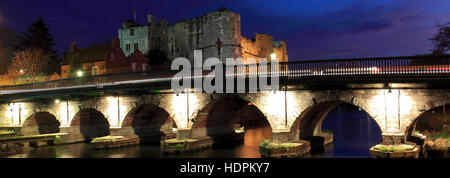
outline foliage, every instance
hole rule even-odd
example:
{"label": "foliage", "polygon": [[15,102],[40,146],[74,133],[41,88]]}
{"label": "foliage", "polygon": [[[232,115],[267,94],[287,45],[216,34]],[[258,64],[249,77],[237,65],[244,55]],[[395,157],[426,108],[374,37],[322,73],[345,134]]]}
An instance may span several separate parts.
{"label": "foliage", "polygon": [[161,69],[165,68],[169,61],[169,60],[166,54],[162,51],[158,49],[154,49],[147,51],[145,54],[146,57],[148,58],[149,62],[148,61],[149,66],[153,68],[154,69]]}
{"label": "foliage", "polygon": [[97,137],[92,139],[91,143],[101,142],[110,141],[114,141],[122,139],[124,139],[124,137],[122,136],[105,136],[103,137]]}
{"label": "foliage", "polygon": [[76,56],[73,56],[71,61],[70,62],[70,66],[69,70],[68,75],[69,78],[73,78],[77,77],[77,73],[78,71],[82,71],[84,73],[83,67],[78,54],[74,55]]}
{"label": "foliage", "polygon": [[177,148],[184,148],[185,146],[185,144],[181,143],[177,143],[179,144],[175,144],[174,147]]}
{"label": "foliage", "polygon": [[28,81],[35,82],[38,80],[38,76],[42,74],[47,66],[50,59],[48,54],[46,54],[43,50],[39,49],[34,49],[30,50],[26,50],[16,53],[16,55],[13,61],[9,67],[9,72],[10,72],[14,75],[16,79],[20,79],[18,78],[23,77]]}
{"label": "foliage", "polygon": [[54,142],[56,144],[62,143],[61,137],[59,135],[55,135]]}
{"label": "foliage", "polygon": [[384,152],[388,152],[388,147],[382,146],[378,148],[380,151]]}
{"label": "foliage", "polygon": [[411,150],[415,147],[411,145],[378,145],[373,148],[375,149],[382,152],[403,152]]}
{"label": "foliage", "polygon": [[15,46],[18,51],[24,50],[41,49],[44,53],[49,54],[51,61],[48,62],[45,70],[46,74],[51,74],[55,72],[59,71],[60,62],[61,59],[57,58],[56,51],[52,49],[55,44],[53,36],[50,33],[50,29],[40,16],[36,21],[32,22],[30,26],[28,27],[26,31],[19,35],[19,45]]}
{"label": "foliage", "polygon": [[439,29],[438,33],[433,36],[430,40],[431,40],[434,46],[434,50],[433,53],[436,54],[443,54],[449,51],[450,49],[450,23],[448,23],[444,25],[440,24],[436,24]]}
{"label": "foliage", "polygon": [[7,74],[7,68],[10,64],[12,60],[14,57],[14,53],[12,49],[8,48],[4,48],[0,47],[0,75]]}
{"label": "foliage", "polygon": [[235,133],[243,133],[245,131],[244,127],[238,127],[240,128],[235,128]]}
{"label": "foliage", "polygon": [[428,138],[432,140],[430,141],[435,141],[440,139],[447,140],[445,141],[450,142],[450,135],[444,131],[440,131],[442,132],[437,132],[429,135]]}
{"label": "foliage", "polygon": [[267,148],[271,142],[270,140],[266,139],[264,139],[260,144],[259,146],[262,147]]}
{"label": "foliage", "polygon": [[331,130],[322,130],[323,133],[333,134]]}
{"label": "foliage", "polygon": [[265,148],[268,149],[277,149],[282,148],[287,149],[295,147],[301,145],[298,143],[274,143],[270,140],[269,139],[265,139],[260,143],[259,147]]}

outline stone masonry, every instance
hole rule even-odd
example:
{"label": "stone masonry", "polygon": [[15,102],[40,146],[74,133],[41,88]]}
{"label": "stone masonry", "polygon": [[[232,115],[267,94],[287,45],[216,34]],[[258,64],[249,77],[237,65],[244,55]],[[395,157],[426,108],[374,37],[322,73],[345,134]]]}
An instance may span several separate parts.
{"label": "stone masonry", "polygon": [[224,8],[222,8],[217,11],[207,13],[200,17],[177,22],[169,25],[165,19],[161,19],[158,23],[153,15],[148,15],[148,21],[146,25],[141,25],[131,20],[123,22],[123,26],[119,31],[120,46],[127,56],[134,52],[135,47],[144,53],[150,50],[157,49],[163,51],[167,56],[170,61],[178,57],[183,57],[193,61],[194,50],[202,50],[204,60],[211,57],[219,58],[219,52],[216,44],[220,40],[222,44],[220,51],[220,59],[223,60],[227,58],[243,58],[244,61],[250,58],[258,59],[263,58],[271,59],[270,54],[275,53],[280,61],[288,61],[286,47],[286,43],[281,41],[274,41],[272,36],[265,34],[255,34],[254,38],[250,39],[241,36],[241,18],[239,13],[233,12]]}
{"label": "stone masonry", "polygon": [[[268,92],[233,94],[208,94],[204,93],[147,95],[135,96],[94,96],[80,99],[74,98],[56,103],[52,100],[44,101],[29,101],[13,102],[1,105],[0,116],[0,127],[24,127],[31,126],[27,120],[34,118],[36,112],[46,112],[60,123],[61,131],[68,130],[73,127],[73,119],[78,117],[80,111],[88,109],[97,111],[107,120],[109,127],[116,129],[122,129],[124,120],[131,119],[138,108],[144,105],[151,105],[154,111],[161,111],[160,132],[169,132],[174,125],[182,132],[191,132],[184,136],[199,136],[209,134],[203,130],[214,126],[219,131],[229,131],[231,125],[227,125],[222,121],[210,121],[205,124],[197,124],[199,118],[205,118],[205,108],[216,102],[232,98],[242,101],[248,104],[234,104],[232,99],[226,106],[233,104],[236,108],[252,105],[266,118],[272,129],[274,139],[285,140],[297,140],[303,137],[321,133],[317,129],[329,110],[341,103],[347,103],[359,107],[370,115],[376,122],[384,135],[405,136],[410,125],[424,112],[448,103],[450,92],[445,90],[409,89],[351,89],[347,90],[307,90]],[[221,119],[225,118],[219,115],[215,117],[208,117],[208,119]],[[287,101],[283,101],[286,95]],[[175,124],[170,124],[172,120]]]}

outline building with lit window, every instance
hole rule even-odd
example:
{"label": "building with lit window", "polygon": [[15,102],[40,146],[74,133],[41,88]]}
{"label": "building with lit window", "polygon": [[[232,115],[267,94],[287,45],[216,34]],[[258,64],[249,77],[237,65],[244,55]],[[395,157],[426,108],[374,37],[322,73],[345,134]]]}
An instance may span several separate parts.
{"label": "building with lit window", "polygon": [[110,45],[105,45],[95,46],[84,48],[77,48],[75,41],[71,46],[70,52],[65,58],[62,63],[61,70],[61,77],[65,78],[69,77],[70,68],[76,62],[80,63],[83,69],[83,75],[91,76],[115,73],[138,72],[143,71],[147,71],[148,65],[148,60],[142,52],[138,50],[134,51],[131,55],[127,57],[122,50],[119,45],[120,45],[119,39],[114,38]]}

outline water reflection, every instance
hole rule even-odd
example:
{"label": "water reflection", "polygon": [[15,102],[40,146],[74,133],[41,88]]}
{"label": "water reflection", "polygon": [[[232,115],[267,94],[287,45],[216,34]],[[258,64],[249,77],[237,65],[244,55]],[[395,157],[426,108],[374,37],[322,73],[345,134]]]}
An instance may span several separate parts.
{"label": "water reflection", "polygon": [[381,131],[378,125],[367,113],[357,107],[351,105],[343,104],[330,111],[323,121],[322,126],[322,130],[331,130],[334,135],[333,145],[323,152],[312,156],[319,157],[370,157],[369,148],[382,141]]}
{"label": "water reflection", "polygon": [[106,150],[95,150],[91,144],[87,143],[78,143],[45,147],[37,148],[27,153],[9,156],[11,158],[159,158],[163,157],[174,158],[260,158],[258,145],[261,141],[271,135],[270,127],[268,128],[253,128],[245,131],[244,140],[245,140],[243,144],[219,148],[212,148],[189,153],[174,155],[163,155],[160,150],[160,146],[158,144],[148,145],[139,145],[121,148]]}
{"label": "water reflection", "polygon": [[[95,150],[91,144],[87,143],[80,143],[63,145],[37,148],[28,153],[10,156],[12,158],[159,158],[163,157],[176,158],[260,158],[258,145],[263,139],[271,137],[271,131],[270,127],[262,127],[245,129],[244,144],[218,148],[212,148],[189,153],[174,155],[163,155],[158,144],[154,145],[142,145],[106,150]],[[322,130],[331,130],[334,134],[334,140],[332,145],[325,146],[323,152],[311,154],[311,157],[325,157],[329,158],[356,157],[370,157],[369,148],[381,141],[381,132],[377,125],[364,111],[360,111],[355,107],[347,105],[341,105],[331,111],[323,121],[322,126]]]}

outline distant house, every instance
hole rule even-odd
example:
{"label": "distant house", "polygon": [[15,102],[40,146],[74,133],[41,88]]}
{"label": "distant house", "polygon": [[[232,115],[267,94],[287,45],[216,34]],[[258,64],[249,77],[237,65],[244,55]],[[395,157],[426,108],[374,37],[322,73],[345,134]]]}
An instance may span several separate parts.
{"label": "distant house", "polygon": [[90,76],[107,74],[116,73],[137,72],[142,71],[147,71],[148,65],[148,59],[138,50],[128,57],[127,58],[120,47],[119,39],[116,38],[112,40],[112,45],[106,45],[96,46],[84,48],[77,48],[75,41],[71,46],[70,52],[65,58],[62,63],[61,72],[61,78],[68,78],[71,65],[74,64],[74,60],[80,63],[86,75]]}

